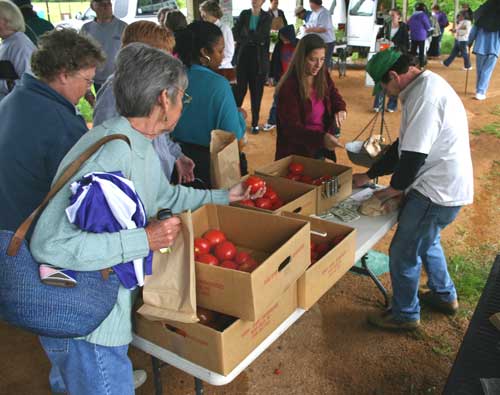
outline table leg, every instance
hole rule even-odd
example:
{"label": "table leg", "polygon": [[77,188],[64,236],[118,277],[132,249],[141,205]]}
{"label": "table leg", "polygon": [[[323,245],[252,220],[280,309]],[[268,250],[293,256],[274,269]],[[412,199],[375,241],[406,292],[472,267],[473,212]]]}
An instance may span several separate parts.
{"label": "table leg", "polygon": [[384,297],[384,306],[387,307],[389,306],[389,299],[387,291],[375,274],[371,271],[367,265],[367,253],[361,259],[361,268],[357,267],[352,267],[350,270],[356,273],[364,275],[369,276],[383,295]]}
{"label": "table leg", "polygon": [[194,376],[195,386],[196,395],[202,395],[204,394],[203,383],[201,380],[195,377]]}
{"label": "table leg", "polygon": [[155,395],[163,395],[163,390],[161,377],[161,373],[160,368],[161,370],[162,365],[161,361],[156,358],[157,357],[152,356],[152,362],[153,374],[155,390]]}

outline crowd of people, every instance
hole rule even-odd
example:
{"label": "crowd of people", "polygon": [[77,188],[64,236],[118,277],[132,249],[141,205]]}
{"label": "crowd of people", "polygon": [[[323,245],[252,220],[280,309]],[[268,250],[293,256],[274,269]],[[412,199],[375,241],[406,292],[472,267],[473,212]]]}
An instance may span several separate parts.
{"label": "crowd of people", "polygon": [[[271,110],[264,130],[277,129],[276,160],[292,154],[336,161],[335,150],[344,147],[338,138],[347,114],[347,105],[330,75],[335,37],[330,13],[319,0],[309,0],[310,12],[298,6],[295,15],[304,22],[298,31],[287,20],[277,0],[271,0],[267,11],[263,9],[265,0],[251,0],[232,30],[222,22],[223,12],[217,0],[207,0],[200,4],[201,20],[189,23],[179,10],[163,9],[158,14],[158,24],[142,20],[128,25],[114,16],[110,0],[91,0],[96,19],[84,25],[80,34],[70,29],[55,29],[35,15],[28,0],[0,0],[0,60],[12,65],[12,76],[0,78],[0,198],[0,228],[14,231],[39,204],[59,175],[79,154],[102,137],[114,134],[126,134],[131,145],[119,140],[108,144],[91,157],[48,205],[29,234],[31,250],[38,262],[56,262],[62,267],[75,270],[98,270],[135,259],[172,244],[181,226],[178,217],[150,222],[143,228],[95,235],[75,228],[65,216],[71,192],[68,184],[91,172],[120,172],[134,184],[148,217],[154,218],[159,209],[167,207],[176,213],[208,203],[226,204],[251,197],[241,183],[228,190],[214,190],[210,176],[210,150],[211,130],[220,129],[231,132],[240,141],[244,141],[247,121],[253,134],[260,132],[260,110],[265,82],[276,86]],[[389,111],[395,111],[400,97],[404,112],[399,137],[367,173],[353,175],[354,186],[361,186],[381,175],[392,174],[390,186],[375,194],[382,200],[404,195],[399,224],[390,249],[390,267],[393,289],[392,310],[369,318],[372,324],[385,329],[416,329],[419,325],[421,301],[449,315],[458,309],[456,290],[448,273],[439,232],[454,220],[462,206],[473,202],[473,184],[466,112],[457,94],[443,78],[425,68],[427,39],[432,37],[428,56],[440,56],[440,42],[449,21],[436,4],[430,16],[422,2],[405,24],[398,9],[391,9],[380,35],[391,42],[393,47],[375,55],[367,64],[367,71],[376,83],[374,110],[379,111],[387,94]],[[41,337],[40,341],[53,366],[49,379],[52,392],[79,394],[133,394],[135,382],[127,352],[131,337],[131,313],[135,292],[121,287],[114,310],[93,333],[82,339],[58,339]],[[469,49],[473,44],[477,71],[476,99],[485,100],[489,81],[500,51],[499,7],[494,0],[489,0],[474,13],[462,9],[455,24],[456,41],[451,55],[442,62],[448,67],[459,54],[464,58],[464,69],[471,70]],[[94,107],[91,132],[75,106],[84,96]],[[428,273],[430,293],[419,296],[417,291],[422,264]],[[249,120],[241,105],[250,90],[251,115]],[[276,30],[279,39],[270,57],[271,30]],[[236,82],[227,77],[235,69]],[[418,55],[418,64],[412,62],[412,55]]]}

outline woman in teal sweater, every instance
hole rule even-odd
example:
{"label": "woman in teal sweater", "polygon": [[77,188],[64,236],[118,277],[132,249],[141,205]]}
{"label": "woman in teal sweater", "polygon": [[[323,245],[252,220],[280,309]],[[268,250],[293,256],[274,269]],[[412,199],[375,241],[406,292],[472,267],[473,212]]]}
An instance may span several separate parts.
{"label": "woman in teal sweater", "polygon": [[194,176],[200,181],[192,186],[206,188],[211,186],[210,173],[210,154],[209,150],[212,130],[219,129],[233,133],[239,141],[243,137],[246,127],[242,113],[237,107],[229,82],[217,72],[222,61],[224,53],[224,41],[221,29],[212,23],[198,21],[192,23],[185,29],[177,32],[175,52],[187,68],[188,82],[187,93],[192,97],[192,101],[184,111],[173,133],[175,140],[180,143],[183,153],[195,162]]}
{"label": "woman in teal sweater", "polygon": [[[124,48],[118,56],[114,82],[114,89],[118,111],[123,116],[105,122],[84,135],[62,160],[55,178],[87,148],[102,137],[112,134],[126,134],[131,144],[116,140],[105,145],[84,164],[70,182],[52,200],[39,218],[31,242],[31,251],[38,262],[52,263],[64,268],[80,271],[99,270],[111,267],[119,263],[148,256],[150,249],[154,251],[172,244],[181,226],[177,217],[162,221],[153,221],[144,228],[125,230],[114,233],[90,233],[82,231],[70,223],[65,214],[71,193],[69,184],[88,173],[98,171],[103,172],[120,171],[131,180],[144,205],[148,217],[154,217],[159,209],[169,208],[175,213],[189,209],[193,210],[206,203],[226,204],[231,201],[241,200],[250,194],[239,184],[230,190],[197,190],[180,186],[171,186],[163,175],[158,157],[152,145],[152,139],[165,130],[172,130],[181,114],[187,81],[183,66],[180,62],[164,52],[135,42]],[[108,394],[125,395],[134,393],[132,370],[127,354],[128,345],[132,339],[131,313],[135,293],[121,286],[115,306],[109,315],[94,332],[82,339],[58,339],[41,337],[42,344],[53,365],[57,366],[62,374],[67,392],[73,395],[91,394],[95,395]]]}

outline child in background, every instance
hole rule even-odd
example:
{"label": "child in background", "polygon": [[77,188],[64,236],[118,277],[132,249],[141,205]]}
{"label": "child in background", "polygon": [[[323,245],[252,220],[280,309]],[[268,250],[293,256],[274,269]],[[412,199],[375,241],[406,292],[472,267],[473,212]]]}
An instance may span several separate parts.
{"label": "child in background", "polygon": [[[275,86],[286,71],[291,60],[297,44],[297,39],[295,33],[294,25],[287,25],[279,30],[279,39],[275,46],[271,59],[270,77],[268,82],[270,86]],[[269,131],[276,127],[276,97],[274,97],[267,122],[262,129],[265,131]]]}
{"label": "child in background", "polygon": [[458,23],[455,32],[456,39],[455,40],[454,46],[448,58],[442,62],[444,66],[448,67],[453,61],[457,56],[462,56],[464,60],[464,70],[471,70],[472,68],[468,52],[467,45],[472,24],[470,20],[466,18],[467,14],[463,11],[458,14]]}

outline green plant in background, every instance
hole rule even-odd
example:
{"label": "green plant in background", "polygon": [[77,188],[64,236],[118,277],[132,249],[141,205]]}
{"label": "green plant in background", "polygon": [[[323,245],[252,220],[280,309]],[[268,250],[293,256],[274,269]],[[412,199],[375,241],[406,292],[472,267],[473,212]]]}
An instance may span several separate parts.
{"label": "green plant in background", "polygon": [[445,31],[441,42],[441,54],[450,54],[452,49],[454,45],[455,39],[454,35],[450,32],[449,31]]}

